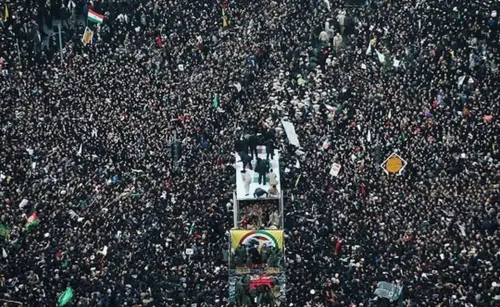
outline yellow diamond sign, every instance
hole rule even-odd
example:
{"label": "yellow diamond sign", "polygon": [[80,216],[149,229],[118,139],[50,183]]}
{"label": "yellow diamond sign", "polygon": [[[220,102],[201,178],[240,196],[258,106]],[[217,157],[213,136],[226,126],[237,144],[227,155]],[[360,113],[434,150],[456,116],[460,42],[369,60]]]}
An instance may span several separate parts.
{"label": "yellow diamond sign", "polygon": [[393,152],[381,165],[382,169],[388,174],[398,174],[404,169],[407,164],[407,162],[397,154]]}

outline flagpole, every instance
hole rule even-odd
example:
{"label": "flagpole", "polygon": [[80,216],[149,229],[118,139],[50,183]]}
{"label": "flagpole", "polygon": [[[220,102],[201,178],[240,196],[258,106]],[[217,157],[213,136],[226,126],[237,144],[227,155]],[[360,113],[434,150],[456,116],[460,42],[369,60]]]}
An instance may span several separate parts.
{"label": "flagpole", "polygon": [[63,64],[64,60],[63,56],[62,41],[61,30],[62,22],[59,22],[58,26],[59,30],[58,37],[59,35],[59,42],[60,52],[61,64]]}
{"label": "flagpole", "polygon": [[20,54],[19,40],[20,39],[16,38],[16,47],[19,59],[19,63],[22,64],[21,53]]}

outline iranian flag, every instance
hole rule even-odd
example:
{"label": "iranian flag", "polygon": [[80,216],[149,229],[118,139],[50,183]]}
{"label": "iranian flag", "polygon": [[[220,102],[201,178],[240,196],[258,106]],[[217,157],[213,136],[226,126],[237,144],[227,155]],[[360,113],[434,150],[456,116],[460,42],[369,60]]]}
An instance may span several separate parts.
{"label": "iranian flag", "polygon": [[88,12],[88,20],[97,23],[103,23],[104,15],[99,14],[91,9],[89,9]]}
{"label": "iranian flag", "polygon": [[36,212],[34,212],[28,219],[25,225],[25,230],[28,231],[29,231],[35,227],[39,224],[39,220],[38,216]]}

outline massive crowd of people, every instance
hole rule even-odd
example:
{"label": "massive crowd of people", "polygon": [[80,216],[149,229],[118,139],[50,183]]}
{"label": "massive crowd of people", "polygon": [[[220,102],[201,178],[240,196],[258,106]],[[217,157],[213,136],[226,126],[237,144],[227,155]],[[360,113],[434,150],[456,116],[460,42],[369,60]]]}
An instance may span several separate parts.
{"label": "massive crowd of people", "polygon": [[[69,286],[75,295],[66,306],[228,306],[228,267],[223,256],[232,222],[231,203],[235,176],[234,141],[245,135],[276,131],[276,148],[281,151],[281,189],[284,193],[287,265],[286,306],[387,306],[397,303],[373,295],[377,282],[384,281],[403,286],[402,306],[500,306],[499,185],[500,40],[497,12],[500,8],[496,0],[368,0],[364,6],[352,7],[343,0],[238,1],[132,0],[112,1],[4,0],[0,28],[0,249],[0,300],[20,301],[26,306],[53,306]],[[409,163],[399,175],[386,175],[380,165],[394,151]],[[301,148],[290,145],[279,121],[284,118],[294,123]],[[183,144],[175,169],[169,145],[174,136]],[[102,25],[85,21],[89,8],[105,16]],[[81,39],[86,26],[95,33],[91,44],[85,46]],[[332,161],[342,165],[338,177],[328,174]],[[62,62],[56,25],[62,20]],[[39,225],[25,223],[35,212]]]}

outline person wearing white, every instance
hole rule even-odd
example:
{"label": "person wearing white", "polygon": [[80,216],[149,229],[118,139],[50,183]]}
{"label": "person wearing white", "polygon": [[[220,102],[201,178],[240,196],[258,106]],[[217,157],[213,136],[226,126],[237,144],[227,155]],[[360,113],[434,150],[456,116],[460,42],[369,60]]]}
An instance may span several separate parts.
{"label": "person wearing white", "polygon": [[272,186],[274,186],[278,185],[277,178],[276,172],[275,174],[271,168],[270,171],[268,175],[269,180],[269,184]]}
{"label": "person wearing white", "polygon": [[244,196],[248,196],[249,194],[250,185],[252,180],[252,178],[250,174],[245,170],[243,170],[241,171],[244,184],[245,193],[246,195]]}
{"label": "person wearing white", "polygon": [[280,224],[280,216],[278,210],[274,210],[274,212],[270,215],[269,220],[268,226],[276,226],[274,227],[279,228]]}

